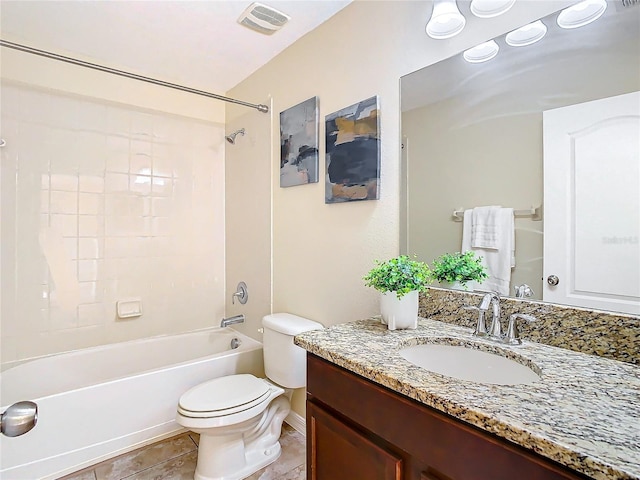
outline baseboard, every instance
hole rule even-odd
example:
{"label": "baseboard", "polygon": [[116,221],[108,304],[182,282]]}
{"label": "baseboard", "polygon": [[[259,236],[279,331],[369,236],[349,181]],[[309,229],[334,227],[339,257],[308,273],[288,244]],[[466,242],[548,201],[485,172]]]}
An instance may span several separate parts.
{"label": "baseboard", "polygon": [[297,431],[303,435],[306,435],[306,421],[304,417],[293,411],[290,412],[284,421]]}

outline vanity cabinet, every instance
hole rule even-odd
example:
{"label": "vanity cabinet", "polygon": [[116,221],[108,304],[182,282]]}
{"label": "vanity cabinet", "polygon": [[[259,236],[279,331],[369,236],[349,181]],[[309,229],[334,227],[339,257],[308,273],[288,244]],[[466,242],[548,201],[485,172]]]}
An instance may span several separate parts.
{"label": "vanity cabinet", "polygon": [[410,399],[313,355],[307,353],[307,480],[568,480],[589,478],[568,469],[532,452]]}

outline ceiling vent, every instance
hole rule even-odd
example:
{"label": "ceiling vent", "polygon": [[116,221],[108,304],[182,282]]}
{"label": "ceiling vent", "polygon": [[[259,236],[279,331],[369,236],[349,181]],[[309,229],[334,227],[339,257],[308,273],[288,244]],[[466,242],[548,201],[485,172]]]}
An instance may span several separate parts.
{"label": "ceiling vent", "polygon": [[242,13],[238,19],[238,23],[260,33],[268,35],[272,34],[281,28],[289,21],[291,17],[269,6],[257,2],[252,4]]}

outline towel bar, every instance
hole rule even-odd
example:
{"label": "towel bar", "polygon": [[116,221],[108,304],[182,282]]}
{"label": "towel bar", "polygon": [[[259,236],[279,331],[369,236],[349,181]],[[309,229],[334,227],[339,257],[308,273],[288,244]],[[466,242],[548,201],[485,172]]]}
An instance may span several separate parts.
{"label": "towel bar", "polygon": [[[532,220],[537,221],[542,221],[542,206],[536,207],[532,207],[528,209],[514,210],[514,216],[519,218],[526,217],[531,217]],[[457,222],[462,222],[465,209],[463,207],[459,207],[459,208],[453,211],[452,216],[453,220]]]}

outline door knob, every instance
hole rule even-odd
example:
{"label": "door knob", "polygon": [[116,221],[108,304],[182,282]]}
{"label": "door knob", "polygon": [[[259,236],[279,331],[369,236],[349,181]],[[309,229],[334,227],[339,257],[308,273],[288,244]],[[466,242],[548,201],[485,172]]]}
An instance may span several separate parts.
{"label": "door knob", "polygon": [[559,278],[555,275],[549,275],[547,279],[547,283],[551,286],[557,286],[559,283]]}
{"label": "door knob", "polygon": [[11,437],[19,436],[31,430],[37,424],[37,415],[38,411],[37,406],[34,402],[28,401],[20,401],[8,407],[0,416],[0,432],[5,435]]}

